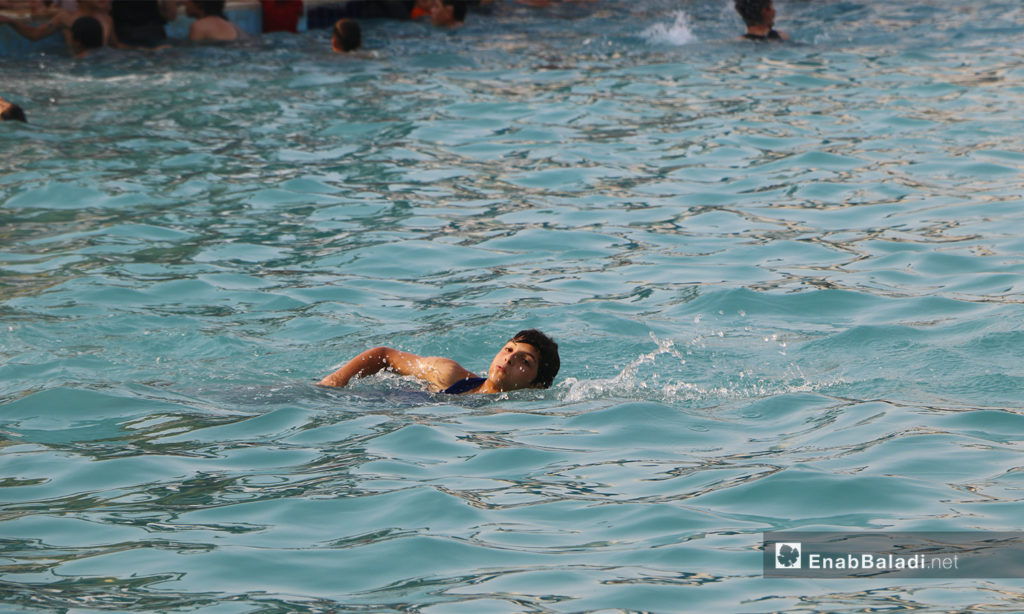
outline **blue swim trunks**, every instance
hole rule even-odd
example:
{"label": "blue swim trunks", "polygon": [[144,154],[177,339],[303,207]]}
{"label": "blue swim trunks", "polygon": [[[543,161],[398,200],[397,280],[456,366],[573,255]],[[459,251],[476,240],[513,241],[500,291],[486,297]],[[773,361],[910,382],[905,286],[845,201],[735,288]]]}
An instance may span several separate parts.
{"label": "blue swim trunks", "polygon": [[460,394],[468,392],[475,389],[481,385],[486,381],[486,378],[480,377],[469,377],[455,383],[443,391],[444,394]]}

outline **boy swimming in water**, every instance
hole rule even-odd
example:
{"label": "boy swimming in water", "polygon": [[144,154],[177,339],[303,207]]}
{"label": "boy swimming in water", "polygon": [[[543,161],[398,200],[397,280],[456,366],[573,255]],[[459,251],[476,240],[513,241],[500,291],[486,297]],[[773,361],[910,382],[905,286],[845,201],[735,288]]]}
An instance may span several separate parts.
{"label": "boy swimming in water", "polygon": [[324,386],[345,387],[353,377],[365,377],[386,369],[401,375],[411,375],[429,383],[434,391],[450,394],[475,393],[495,393],[527,388],[546,388],[551,385],[560,367],[557,344],[549,337],[534,328],[519,332],[504,345],[492,361],[486,377],[480,377],[469,371],[453,360],[441,357],[424,357],[386,347],[377,347],[363,352],[333,373],[322,379],[318,384]]}
{"label": "boy swimming in water", "polygon": [[743,35],[744,39],[762,41],[781,41],[790,39],[787,33],[773,30],[775,15],[773,0],[734,0],[735,9],[739,13],[747,27],[747,32]]}

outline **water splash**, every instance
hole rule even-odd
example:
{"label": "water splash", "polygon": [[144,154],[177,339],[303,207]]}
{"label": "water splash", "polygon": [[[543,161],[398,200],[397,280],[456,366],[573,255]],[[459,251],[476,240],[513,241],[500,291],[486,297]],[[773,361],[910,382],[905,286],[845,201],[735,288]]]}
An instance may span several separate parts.
{"label": "water splash", "polygon": [[[558,387],[565,390],[561,398],[566,402],[571,403],[600,398],[632,398],[658,402],[710,401],[714,403],[730,400],[756,398],[772,395],[815,391],[836,383],[832,381],[815,381],[807,377],[799,366],[790,362],[770,369],[766,364],[767,372],[761,374],[751,373],[748,367],[707,379],[709,364],[696,365],[703,362],[709,352],[705,336],[697,336],[679,348],[675,340],[658,338],[655,334],[649,333],[657,348],[635,358],[611,378],[567,379]],[[763,340],[773,347],[784,347],[784,342],[779,342],[773,334]],[[688,364],[688,356],[699,359],[694,365]]]}
{"label": "water splash", "polygon": [[686,358],[675,346],[675,341],[659,339],[655,334],[649,333],[657,347],[654,351],[641,355],[628,364],[615,377],[580,380],[568,377],[562,385],[570,388],[563,399],[569,402],[576,402],[610,394],[629,397],[640,394],[658,391],[656,395],[671,398],[696,398],[703,395],[704,391],[695,385],[684,382],[658,382],[659,376],[657,369],[649,378],[639,372],[646,365],[655,366],[661,356],[675,359],[675,367],[682,367],[686,362]]}
{"label": "water splash", "polygon": [[679,10],[674,13],[674,22],[670,25],[660,23],[654,24],[643,31],[642,35],[649,43],[679,46],[690,44],[697,40],[692,30],[689,17],[685,11]]}

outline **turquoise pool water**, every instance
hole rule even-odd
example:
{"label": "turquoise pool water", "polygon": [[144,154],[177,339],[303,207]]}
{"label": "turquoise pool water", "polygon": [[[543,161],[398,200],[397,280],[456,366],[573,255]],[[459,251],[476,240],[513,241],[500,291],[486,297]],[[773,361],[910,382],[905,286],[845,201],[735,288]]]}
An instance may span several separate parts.
{"label": "turquoise pool water", "polygon": [[[30,125],[0,124],[0,607],[11,612],[289,612],[734,611],[739,612],[1018,611],[1023,597],[1021,580],[791,580],[761,578],[760,533],[767,530],[1020,530],[1024,357],[1023,152],[1024,10],[1018,2],[778,2],[778,22],[800,45],[738,43],[739,21],[728,3],[645,0],[534,10],[505,7],[449,35],[417,24],[366,23],[367,53],[348,59],[329,54],[324,32],[268,38],[248,48],[179,48],[155,55],[115,55],[81,63],[41,52],[5,65],[0,94],[25,106]],[[563,368],[554,388],[492,397],[441,398],[397,377],[370,378],[343,390],[317,389],[312,383],[366,347],[383,344],[483,368],[510,333],[536,325],[560,341]]]}

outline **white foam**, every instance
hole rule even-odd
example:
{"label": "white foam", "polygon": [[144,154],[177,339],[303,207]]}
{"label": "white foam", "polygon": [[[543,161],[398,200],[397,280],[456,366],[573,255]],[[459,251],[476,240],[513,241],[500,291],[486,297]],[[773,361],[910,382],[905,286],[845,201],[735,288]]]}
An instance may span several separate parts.
{"label": "white foam", "polygon": [[653,25],[642,31],[642,36],[650,43],[677,46],[687,45],[697,40],[692,31],[689,17],[684,10],[674,12],[674,22],[670,25],[659,23]]}
{"label": "white foam", "polygon": [[676,366],[680,367],[686,363],[685,357],[675,346],[675,341],[660,339],[650,332],[652,339],[658,347],[655,351],[641,355],[623,368],[621,372],[612,378],[580,380],[568,377],[563,384],[569,389],[565,396],[566,401],[575,402],[611,394],[629,396],[639,394],[649,394],[660,390],[662,395],[666,395],[672,398],[696,398],[705,393],[698,386],[684,382],[675,382],[664,384],[657,382],[649,382],[646,377],[637,374],[643,365],[654,364],[659,356],[666,355],[677,360]]}
{"label": "white foam", "polygon": [[[706,350],[706,336],[697,336],[685,343],[682,351],[674,340],[661,338],[649,333],[657,348],[633,359],[612,377],[580,379],[568,377],[559,384],[561,399],[570,403],[605,398],[631,399],[670,403],[674,402],[705,401],[716,403],[733,400],[752,399],[783,394],[820,391],[840,382],[835,379],[809,378],[798,365],[791,363],[784,365],[766,363],[745,369],[739,369],[730,377],[716,383],[688,381],[687,373],[693,369],[686,356],[691,352]],[[764,336],[764,340],[779,344],[777,335]],[[707,364],[697,369],[707,370]],[[712,332],[717,338],[723,335]]]}

